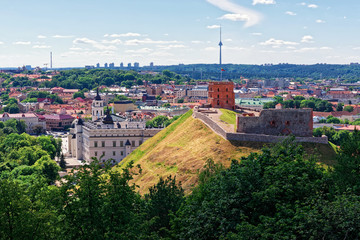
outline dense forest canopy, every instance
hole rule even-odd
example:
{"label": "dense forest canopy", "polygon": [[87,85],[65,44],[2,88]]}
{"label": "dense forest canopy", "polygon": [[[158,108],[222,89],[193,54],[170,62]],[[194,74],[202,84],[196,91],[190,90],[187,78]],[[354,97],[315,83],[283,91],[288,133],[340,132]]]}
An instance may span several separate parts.
{"label": "dense forest canopy", "polygon": [[[360,81],[360,64],[344,65],[321,64],[309,65],[282,64],[272,65],[254,65],[224,64],[221,66],[218,64],[192,64],[188,65],[158,66],[150,68],[143,68],[130,70],[120,69],[106,69],[102,68],[96,69],[81,69],[61,70],[60,75],[54,76],[52,80],[40,83],[25,77],[13,77],[4,73],[0,73],[0,78],[4,80],[2,87],[14,86],[15,87],[29,86],[52,87],[59,86],[64,88],[77,89],[92,89],[101,85],[110,86],[114,84],[128,88],[135,85],[141,85],[145,81],[156,84],[167,83],[172,81],[176,84],[195,84],[194,80],[216,80],[220,78],[220,71],[223,79],[229,79],[235,81],[241,81],[242,78],[263,79],[288,78],[298,81],[310,80],[335,79],[339,79],[343,82],[351,83]],[[142,75],[141,71],[150,71]],[[222,67],[225,71],[221,72]]]}
{"label": "dense forest canopy", "polygon": [[[199,176],[199,183],[190,195],[185,196],[180,184],[172,177],[161,179],[143,196],[138,193],[137,186],[131,183],[134,174],[141,174],[141,166],[130,165],[121,172],[112,170],[108,164],[100,165],[96,158],[90,165],[86,164],[67,176],[59,187],[49,185],[49,166],[45,165],[44,155],[34,163],[35,170],[23,167],[7,178],[3,176],[0,180],[0,239],[358,239],[360,226],[360,182],[359,155],[360,132],[356,131],[352,134],[345,136],[338,151],[338,163],[332,168],[325,168],[318,164],[316,157],[305,155],[303,147],[290,138],[270,148],[265,148],[259,153],[233,161],[229,169],[209,160]],[[6,142],[18,147],[38,140],[12,133]],[[32,178],[16,177],[32,171],[38,172],[44,177]],[[37,157],[46,154],[39,148]],[[7,156],[8,162],[20,162]]]}

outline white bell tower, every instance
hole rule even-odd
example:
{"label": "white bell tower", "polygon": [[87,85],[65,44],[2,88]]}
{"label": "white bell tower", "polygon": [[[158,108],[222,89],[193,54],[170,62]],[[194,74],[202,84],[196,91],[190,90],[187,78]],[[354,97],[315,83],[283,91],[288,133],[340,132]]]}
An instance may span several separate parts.
{"label": "white bell tower", "polygon": [[92,103],[92,121],[95,121],[101,118],[103,118],[104,114],[104,102],[101,98],[99,94],[99,90],[97,88],[97,94],[95,98]]}

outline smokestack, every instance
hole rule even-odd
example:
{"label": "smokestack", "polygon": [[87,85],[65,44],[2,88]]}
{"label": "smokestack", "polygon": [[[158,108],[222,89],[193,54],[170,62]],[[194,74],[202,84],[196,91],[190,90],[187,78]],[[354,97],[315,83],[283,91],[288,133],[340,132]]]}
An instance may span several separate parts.
{"label": "smokestack", "polygon": [[52,69],[52,52],[50,52],[50,69]]}

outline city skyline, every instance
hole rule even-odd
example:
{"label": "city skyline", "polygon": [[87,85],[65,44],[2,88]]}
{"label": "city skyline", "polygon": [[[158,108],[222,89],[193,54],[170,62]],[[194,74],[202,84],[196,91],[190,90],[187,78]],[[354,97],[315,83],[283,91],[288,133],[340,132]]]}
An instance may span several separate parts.
{"label": "city skyline", "polygon": [[143,0],[131,1],[119,1],[111,0],[99,2],[92,2],[81,0],[75,2],[67,0],[53,3],[41,0],[34,2],[20,0],[15,2],[4,0],[0,12],[0,19],[3,24],[0,37],[0,67],[14,67],[28,65],[44,67],[44,63],[50,65],[50,51],[53,56],[53,67],[80,67],[114,62],[116,66],[129,63],[139,62],[140,66],[149,65],[152,61],[156,65],[163,65],[203,63],[219,63],[219,27],[222,26],[222,63],[247,64],[281,63],[312,64],[316,63],[345,64],[353,62],[360,62],[360,49],[359,34],[356,30],[360,23],[360,18],[356,12],[360,7],[360,2],[353,0],[347,1],[347,4],[322,0],[288,2],[284,0],[201,0],[167,1],[163,0],[149,1]]}

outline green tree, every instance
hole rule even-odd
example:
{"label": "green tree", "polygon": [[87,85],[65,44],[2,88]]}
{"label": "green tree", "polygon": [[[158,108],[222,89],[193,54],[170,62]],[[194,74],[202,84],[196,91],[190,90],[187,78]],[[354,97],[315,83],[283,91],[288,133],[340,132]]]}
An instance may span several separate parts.
{"label": "green tree", "polygon": [[336,111],[343,111],[343,108],[344,104],[342,103],[338,103],[338,105],[336,107]]}
{"label": "green tree", "polygon": [[85,97],[84,92],[80,91],[81,92],[77,92],[73,94],[73,99],[80,97],[80,98],[84,99]]}
{"label": "green tree", "polygon": [[231,232],[236,233],[236,239],[284,239],[294,239],[301,234],[302,228],[295,220],[299,217],[295,214],[301,203],[307,202],[327,192],[325,185],[327,180],[324,169],[320,167],[312,157],[305,157],[303,148],[289,139],[271,149],[263,149],[262,154],[252,154],[246,158],[242,158],[240,162],[234,161],[229,169],[223,171],[213,177],[202,186],[197,188],[178,212],[173,222],[173,227],[179,239],[216,239],[228,237]]}
{"label": "green tree", "polygon": [[181,186],[181,183],[177,183],[175,177],[170,176],[165,179],[160,178],[158,183],[149,189],[149,193],[145,195],[147,213],[146,215],[149,222],[149,232],[155,235],[159,238],[163,238],[170,237],[170,213],[175,213],[179,209],[181,205],[184,201],[184,192]]}
{"label": "green tree", "polygon": [[65,159],[64,154],[61,154],[60,158],[59,165],[63,171],[64,170],[66,169],[66,163]]}
{"label": "green tree", "polygon": [[347,105],[349,106],[345,106],[344,109],[344,111],[353,112],[354,109],[353,106]]}

